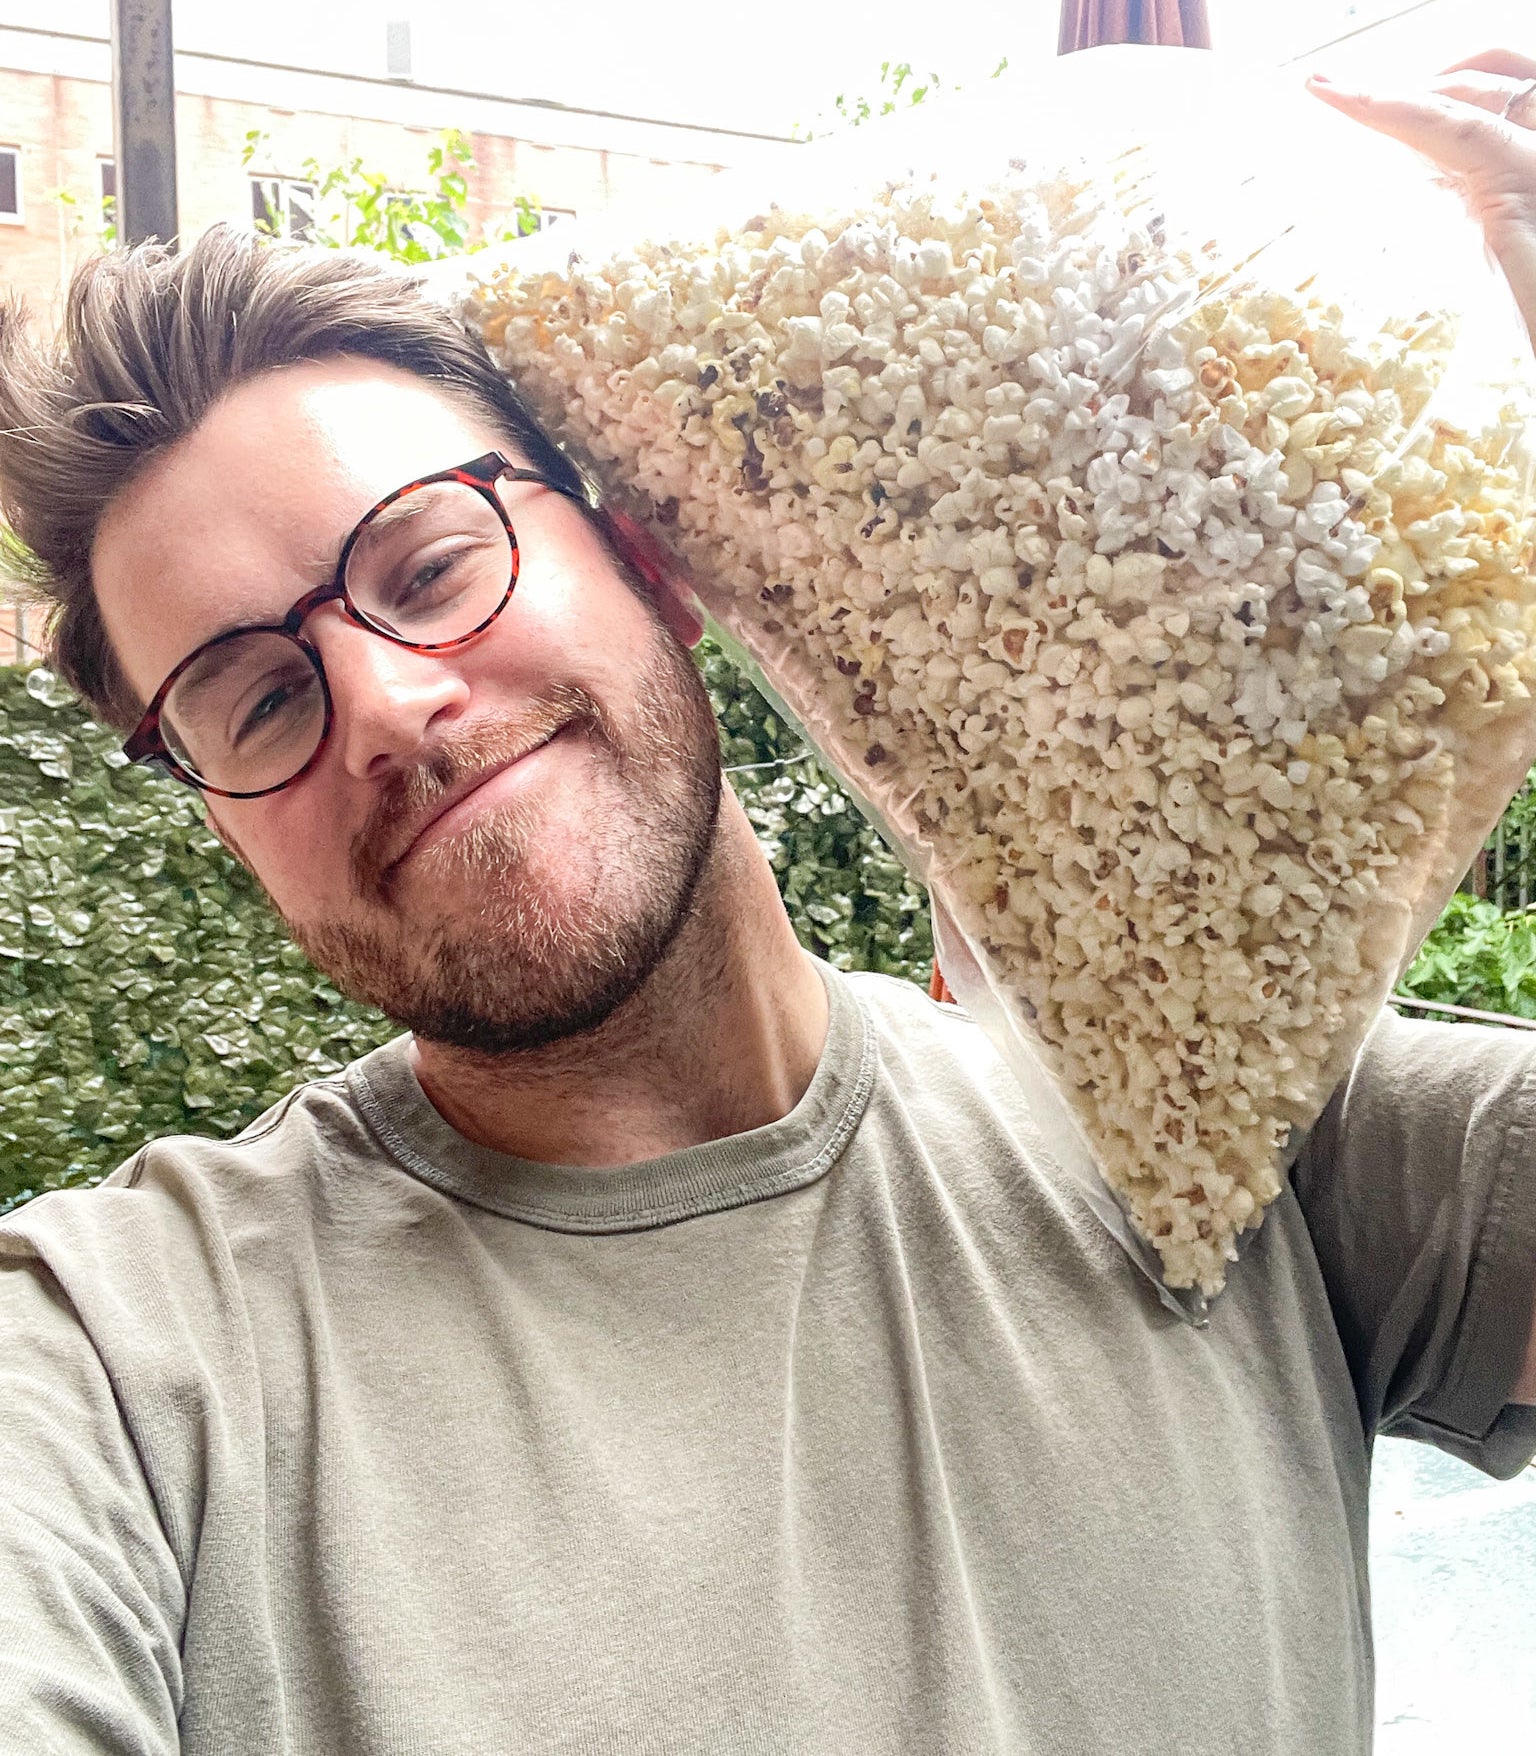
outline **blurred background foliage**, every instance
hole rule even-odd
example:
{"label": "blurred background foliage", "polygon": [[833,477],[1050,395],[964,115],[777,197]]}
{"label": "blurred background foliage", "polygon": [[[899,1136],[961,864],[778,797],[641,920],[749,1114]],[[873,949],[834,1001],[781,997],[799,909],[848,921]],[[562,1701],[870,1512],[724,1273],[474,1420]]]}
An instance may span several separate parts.
{"label": "blurred background foliage", "polygon": [[[1506,912],[1494,902],[1463,891],[1454,895],[1399,986],[1399,992],[1421,999],[1480,1009],[1536,1021],[1536,916],[1528,907]],[[1529,810],[1534,795],[1529,780],[1517,803],[1521,809]]]}
{"label": "blurred background foliage", "polygon": [[[509,215],[489,230],[472,228],[468,212],[469,190],[465,173],[476,165],[470,136],[458,129],[447,129],[426,153],[424,188],[412,190],[394,188],[385,173],[368,167],[360,156],[340,165],[326,166],[311,156],[300,163],[300,176],[311,188],[312,209],[303,235],[307,243],[328,248],[361,248],[378,251],[402,263],[419,263],[474,251],[538,231],[541,209],[537,199],[519,194]],[[245,135],[241,164],[247,168],[268,156],[269,135],[255,128]],[[282,220],[269,201],[263,230],[271,237],[284,236]]]}

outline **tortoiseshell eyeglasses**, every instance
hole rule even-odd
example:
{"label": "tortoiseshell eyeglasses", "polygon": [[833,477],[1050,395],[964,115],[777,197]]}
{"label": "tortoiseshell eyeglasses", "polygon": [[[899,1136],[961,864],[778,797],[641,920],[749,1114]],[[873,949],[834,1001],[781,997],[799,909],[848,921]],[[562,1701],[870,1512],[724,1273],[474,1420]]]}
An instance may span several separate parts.
{"label": "tortoiseshell eyeglasses", "polygon": [[186,784],[226,798],[253,798],[276,792],[302,778],[318,761],[332,726],[333,704],[320,653],[301,631],[305,620],[320,606],[337,599],[354,622],[383,638],[419,652],[452,652],[491,626],[510,600],[521,569],[519,542],[495,485],[502,480],[531,482],[586,504],[580,491],[493,452],[399,488],[372,508],[345,539],[333,580],[301,597],[279,623],[237,627],[214,637],[186,656],[165,679],[123,750],[131,761],[157,763]]}

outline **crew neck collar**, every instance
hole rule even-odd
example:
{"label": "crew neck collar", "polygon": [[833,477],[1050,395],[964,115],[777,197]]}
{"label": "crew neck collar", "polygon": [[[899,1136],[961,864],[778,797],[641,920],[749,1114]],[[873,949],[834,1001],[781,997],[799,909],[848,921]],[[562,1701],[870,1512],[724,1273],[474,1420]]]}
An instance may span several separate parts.
{"label": "crew neck collar", "polygon": [[811,1083],[790,1114],[766,1127],[618,1167],[576,1167],[525,1160],[477,1145],[455,1131],[431,1104],[409,1065],[410,1035],[401,1036],[352,1064],[345,1075],[352,1097],[385,1148],[406,1172],[436,1189],[502,1216],[551,1230],[598,1234],[644,1230],[773,1197],[814,1182],[837,1160],[864,1111],[874,1082],[875,1038],[851,983],[819,960],[813,960],[828,990],[829,1018],[826,1042]]}

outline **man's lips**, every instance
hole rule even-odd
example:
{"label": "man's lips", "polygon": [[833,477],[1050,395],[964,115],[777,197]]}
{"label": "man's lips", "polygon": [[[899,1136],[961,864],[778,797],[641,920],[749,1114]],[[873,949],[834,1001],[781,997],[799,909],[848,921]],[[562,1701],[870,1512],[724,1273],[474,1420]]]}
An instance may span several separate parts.
{"label": "man's lips", "polygon": [[384,869],[387,875],[393,875],[409,856],[423,844],[433,839],[433,832],[461,804],[502,775],[519,766],[559,737],[567,728],[568,721],[538,739],[515,757],[492,765],[450,787],[434,804],[429,813],[419,820],[400,849]]}

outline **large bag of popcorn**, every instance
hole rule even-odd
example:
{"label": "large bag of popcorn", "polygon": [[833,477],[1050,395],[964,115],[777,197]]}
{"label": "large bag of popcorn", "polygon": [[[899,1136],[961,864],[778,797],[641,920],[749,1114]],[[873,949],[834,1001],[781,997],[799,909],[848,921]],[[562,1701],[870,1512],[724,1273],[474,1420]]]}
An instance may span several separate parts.
{"label": "large bag of popcorn", "polygon": [[559,230],[457,268],[460,305],[562,441],[686,566],[705,605],[933,892],[947,978],[1012,1060],[1057,1155],[1087,1179],[1106,1221],[1186,1316],[1216,1291],[1402,970],[1536,756],[1536,616],[1524,339],[1461,205],[1411,156],[1290,91],[1232,86],[1214,57],[1138,49],[1080,56],[905,122],[797,150],[767,176],[718,181],[707,213],[618,215],[598,235]]}

